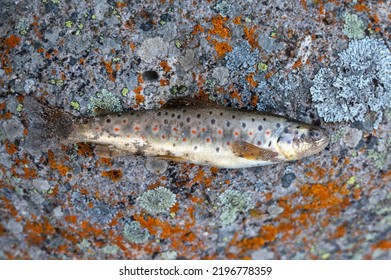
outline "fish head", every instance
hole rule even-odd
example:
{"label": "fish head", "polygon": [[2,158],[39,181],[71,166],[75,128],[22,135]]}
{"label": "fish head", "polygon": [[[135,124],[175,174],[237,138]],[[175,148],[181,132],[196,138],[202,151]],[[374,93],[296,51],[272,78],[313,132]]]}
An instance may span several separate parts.
{"label": "fish head", "polygon": [[292,123],[283,128],[280,132],[278,136],[277,143],[278,148],[283,155],[289,160],[297,160],[318,153],[324,149],[329,143],[329,136],[325,129],[308,124],[300,123]]}

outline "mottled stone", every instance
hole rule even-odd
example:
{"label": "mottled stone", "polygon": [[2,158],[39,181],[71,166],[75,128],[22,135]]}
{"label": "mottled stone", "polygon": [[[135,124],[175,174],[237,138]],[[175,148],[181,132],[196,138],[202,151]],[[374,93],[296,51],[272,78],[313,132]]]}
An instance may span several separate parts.
{"label": "mottled stone", "polygon": [[7,138],[11,141],[15,141],[15,140],[23,137],[24,128],[21,122],[18,120],[14,118],[7,120],[3,123],[3,129],[6,135],[6,139]]}
{"label": "mottled stone", "polygon": [[264,248],[257,251],[255,251],[251,254],[251,258],[254,260],[270,260],[275,259],[275,255],[274,252],[272,252],[265,248]]}
{"label": "mottled stone", "polygon": [[283,188],[289,188],[292,182],[296,179],[296,175],[293,173],[288,173],[284,175],[281,179],[281,183]]}
{"label": "mottled stone", "polygon": [[229,75],[229,71],[228,68],[224,67],[217,67],[213,70],[212,75],[212,77],[218,81],[219,85],[223,85],[227,84]]}
{"label": "mottled stone", "polygon": [[33,184],[34,187],[41,192],[47,192],[50,188],[50,183],[49,185],[48,181],[41,179],[34,179],[32,184]]}
{"label": "mottled stone", "polygon": [[274,204],[270,206],[269,206],[267,210],[269,214],[273,217],[276,217],[284,211],[284,208],[280,207],[275,204]]}
{"label": "mottled stone", "polygon": [[362,131],[355,128],[346,127],[345,134],[342,139],[345,144],[350,148],[352,148],[356,147],[361,139],[363,134]]}

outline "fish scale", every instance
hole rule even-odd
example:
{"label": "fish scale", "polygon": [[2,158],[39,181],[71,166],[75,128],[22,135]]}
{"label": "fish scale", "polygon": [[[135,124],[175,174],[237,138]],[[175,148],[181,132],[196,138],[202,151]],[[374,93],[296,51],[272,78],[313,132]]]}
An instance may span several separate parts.
{"label": "fish scale", "polygon": [[106,114],[94,118],[80,120],[74,124],[74,128],[67,142],[88,142],[95,143],[100,147],[95,151],[102,156],[118,156],[132,154],[156,157],[176,161],[184,161],[204,165],[210,165],[225,168],[239,168],[265,165],[298,159],[320,152],[328,143],[328,135],[323,129],[279,116],[253,111],[240,110],[229,108],[209,102],[205,102],[187,98],[170,100],[163,108],[157,110],[124,112],[120,114]]}

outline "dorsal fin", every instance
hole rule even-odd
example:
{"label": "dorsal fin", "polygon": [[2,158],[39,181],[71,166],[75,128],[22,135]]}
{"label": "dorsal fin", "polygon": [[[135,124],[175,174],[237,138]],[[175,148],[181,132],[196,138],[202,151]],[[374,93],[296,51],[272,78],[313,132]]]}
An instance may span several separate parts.
{"label": "dorsal fin", "polygon": [[184,108],[194,107],[203,108],[213,108],[222,107],[224,106],[218,104],[211,101],[207,101],[195,99],[196,98],[186,97],[177,97],[179,98],[174,98],[167,101],[162,107],[162,109]]}
{"label": "dorsal fin", "polygon": [[265,149],[258,147],[250,143],[243,141],[236,141],[231,144],[231,148],[234,154],[239,157],[245,158],[249,160],[275,161],[276,161],[279,154],[275,152]]}

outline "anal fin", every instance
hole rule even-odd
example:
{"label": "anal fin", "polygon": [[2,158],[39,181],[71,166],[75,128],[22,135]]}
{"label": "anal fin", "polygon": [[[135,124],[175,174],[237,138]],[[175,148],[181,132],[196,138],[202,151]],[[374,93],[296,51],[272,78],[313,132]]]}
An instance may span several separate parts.
{"label": "anal fin", "polygon": [[105,145],[97,144],[94,149],[94,153],[99,157],[109,158],[113,158],[123,156],[132,154],[133,153],[119,149],[114,146],[110,145]]}
{"label": "anal fin", "polygon": [[236,156],[244,158],[251,160],[274,161],[276,161],[279,154],[275,152],[265,149],[258,147],[250,143],[243,141],[236,141],[231,144],[232,153],[233,152]]}

